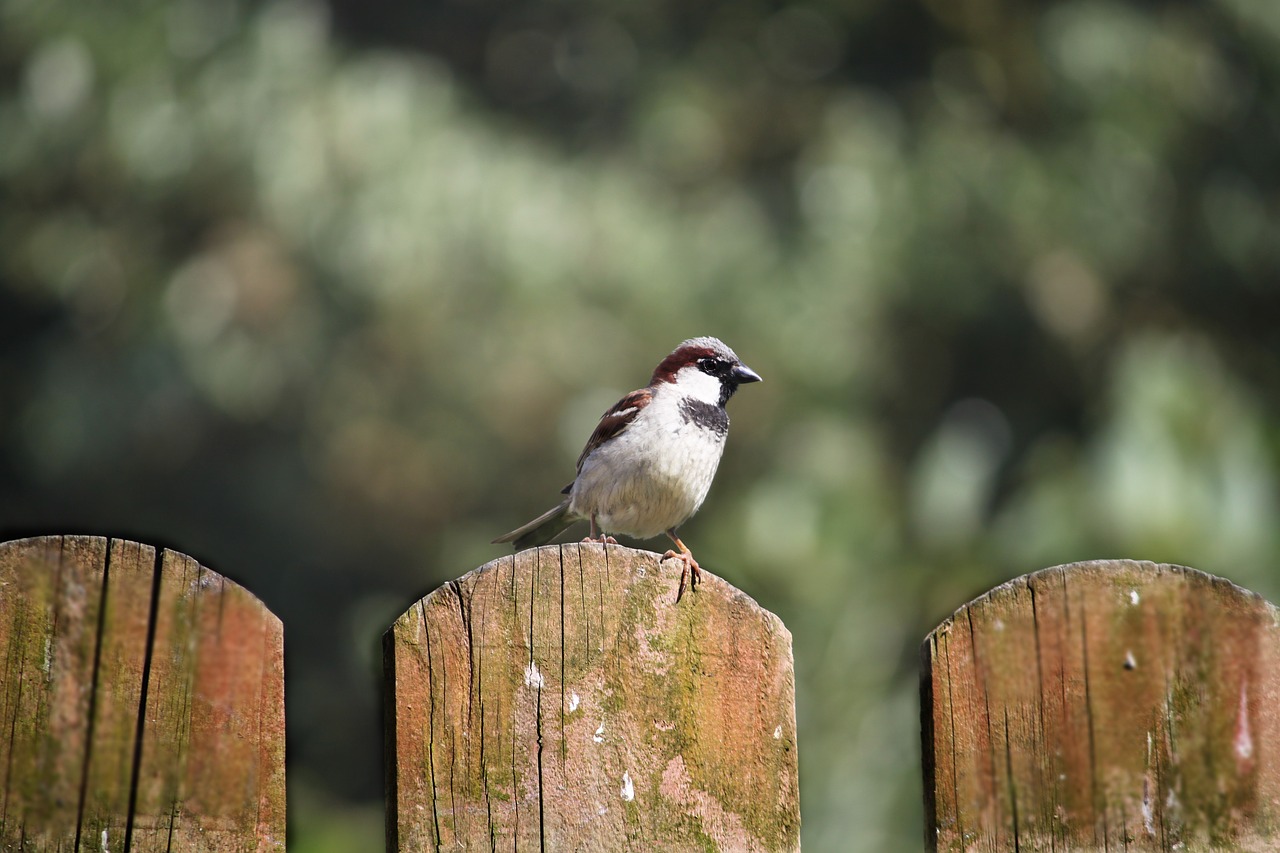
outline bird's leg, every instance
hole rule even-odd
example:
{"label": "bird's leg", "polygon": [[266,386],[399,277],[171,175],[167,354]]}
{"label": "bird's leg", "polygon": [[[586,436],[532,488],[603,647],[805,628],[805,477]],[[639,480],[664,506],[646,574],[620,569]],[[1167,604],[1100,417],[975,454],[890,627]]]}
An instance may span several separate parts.
{"label": "bird's leg", "polygon": [[663,555],[662,560],[673,558],[682,560],[683,566],[677,598],[677,604],[683,596],[687,579],[689,583],[689,588],[696,591],[701,575],[700,567],[689,549],[677,536],[674,528],[666,530],[666,534],[679,549],[679,551],[669,550]]}
{"label": "bird's leg", "polygon": [[606,535],[602,529],[598,539],[596,535],[597,527],[597,520],[594,513],[590,518],[590,532],[589,536],[581,541],[586,542],[598,542],[602,544],[617,544],[616,538]]}

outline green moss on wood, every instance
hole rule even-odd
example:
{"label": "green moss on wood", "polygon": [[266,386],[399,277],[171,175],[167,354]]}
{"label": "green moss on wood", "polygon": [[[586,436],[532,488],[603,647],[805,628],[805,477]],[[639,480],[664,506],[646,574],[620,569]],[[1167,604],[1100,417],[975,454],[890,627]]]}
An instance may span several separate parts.
{"label": "green moss on wood", "polygon": [[[761,620],[757,607],[716,579],[676,607],[674,597],[678,573],[651,555],[621,547],[553,546],[497,561],[427,598],[426,616],[434,625],[430,661],[421,646],[398,646],[396,701],[405,721],[422,714],[425,687],[452,722],[431,727],[441,748],[451,752],[452,777],[429,791],[402,772],[395,791],[399,821],[413,823],[423,812],[413,791],[425,793],[434,808],[454,813],[442,835],[457,833],[457,843],[487,844],[489,831],[514,840],[536,831],[538,772],[542,774],[547,843],[577,845],[591,838],[608,850],[622,838],[668,849],[735,849],[743,845],[782,850],[798,847],[798,805],[795,793],[794,717],[789,638],[775,621]],[[768,658],[771,683],[744,685],[734,680],[746,659]],[[624,772],[632,777],[636,798],[626,802],[620,792]],[[469,625],[472,654],[440,653],[463,642]],[[729,824],[736,837],[715,839],[718,822]],[[530,654],[540,674],[541,690],[530,682]],[[539,767],[537,748],[539,701],[543,750]],[[769,721],[749,720],[767,705]],[[573,693],[579,695],[573,711],[563,705]],[[754,623],[740,617],[744,609],[758,614]],[[663,777],[683,767],[678,783]],[[414,829],[401,827],[401,839],[413,838]],[[721,816],[707,824],[704,807]],[[402,738],[402,748],[427,749]],[[402,619],[394,631],[410,630]],[[771,737],[780,725],[786,736]]]}
{"label": "green moss on wood", "polygon": [[[79,835],[84,844],[121,849],[131,821],[134,849],[191,848],[196,838],[224,849],[284,849],[283,713],[279,623],[251,595],[220,579],[214,592],[190,583],[184,566],[167,557],[159,571],[153,549],[136,543],[90,537],[49,537],[0,544],[0,661],[4,661],[5,729],[13,734],[0,742],[0,766],[8,767],[5,822],[0,828],[0,848],[10,849],[21,832],[24,850],[64,849]],[[209,633],[185,628],[185,611],[170,607],[171,599],[196,600],[207,594],[227,595],[208,619]],[[222,661],[223,673],[240,673],[240,678],[209,678],[197,703],[192,689],[210,659]],[[157,577],[162,597],[154,609],[154,653],[148,656]],[[207,752],[187,749],[193,738],[209,747]],[[148,679],[147,706],[142,708],[144,674]],[[212,657],[203,649],[223,649]]]}
{"label": "green moss on wood", "polygon": [[941,849],[1012,843],[1015,834],[1026,848],[1051,839],[1059,846],[1129,845],[1129,849],[1169,849],[1158,845],[1256,849],[1249,840],[1274,832],[1280,769],[1272,765],[1267,745],[1280,733],[1270,706],[1280,692],[1275,663],[1280,652],[1274,608],[1248,592],[1190,569],[1123,562],[1082,564],[1049,570],[1006,584],[966,606],[931,635],[925,647],[924,714],[928,819]]}

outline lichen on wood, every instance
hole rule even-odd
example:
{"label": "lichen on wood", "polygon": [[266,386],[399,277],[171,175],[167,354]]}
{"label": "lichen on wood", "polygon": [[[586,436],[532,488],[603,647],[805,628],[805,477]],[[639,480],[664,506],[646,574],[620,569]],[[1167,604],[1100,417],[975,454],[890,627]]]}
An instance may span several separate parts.
{"label": "lichen on wood", "polygon": [[545,546],[494,561],[433,592],[408,610],[385,635],[389,850],[534,849],[615,850],[796,850],[800,845],[791,637],[779,620],[709,571],[698,591],[675,603],[680,568],[649,553],[611,545]]}

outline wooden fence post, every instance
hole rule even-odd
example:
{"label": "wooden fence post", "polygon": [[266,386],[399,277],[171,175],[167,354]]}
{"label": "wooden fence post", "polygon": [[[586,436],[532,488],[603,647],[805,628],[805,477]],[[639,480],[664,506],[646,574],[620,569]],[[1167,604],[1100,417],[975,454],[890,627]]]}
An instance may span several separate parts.
{"label": "wooden fence post", "polygon": [[67,536],[20,540],[0,546],[0,850],[35,851],[283,851],[285,843],[283,652],[281,623],[253,595],[183,555],[117,539]]}
{"label": "wooden fence post", "polygon": [[944,851],[1151,850],[1276,850],[1280,843],[1280,614],[1274,605],[1224,580],[1184,567],[1118,560],[1081,563],[1044,570],[1006,583],[961,608],[927,637],[922,649],[922,744],[927,845]]}
{"label": "wooden fence post", "polygon": [[776,617],[708,571],[697,592],[675,602],[680,569],[650,553],[617,546],[568,544],[534,549],[494,561],[426,596],[398,619],[384,637],[388,850],[393,851],[450,850],[796,850],[800,843],[791,635]]}

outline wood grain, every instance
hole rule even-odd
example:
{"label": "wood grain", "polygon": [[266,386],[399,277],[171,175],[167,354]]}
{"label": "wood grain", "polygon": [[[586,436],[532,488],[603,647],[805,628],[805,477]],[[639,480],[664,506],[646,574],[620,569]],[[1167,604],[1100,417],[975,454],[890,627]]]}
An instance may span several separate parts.
{"label": "wood grain", "polygon": [[283,642],[280,622],[250,593],[183,555],[124,540],[67,536],[0,543],[0,741],[0,850],[264,851],[285,849]]}
{"label": "wood grain", "polygon": [[927,845],[936,850],[1276,850],[1280,837],[1280,612],[1265,600],[1222,579],[1183,567],[1130,561],[1095,561],[1047,569],[1002,585],[963,607],[928,636],[922,648],[922,735]]}
{"label": "wood grain", "polygon": [[428,595],[407,611],[385,635],[388,850],[797,850],[800,844],[793,669],[790,634],[776,617],[708,571],[699,590],[675,604],[679,567],[650,553],[614,546],[569,544],[532,549],[488,564]]}

